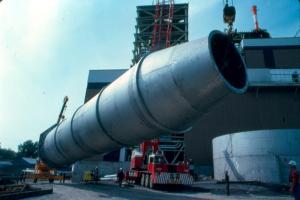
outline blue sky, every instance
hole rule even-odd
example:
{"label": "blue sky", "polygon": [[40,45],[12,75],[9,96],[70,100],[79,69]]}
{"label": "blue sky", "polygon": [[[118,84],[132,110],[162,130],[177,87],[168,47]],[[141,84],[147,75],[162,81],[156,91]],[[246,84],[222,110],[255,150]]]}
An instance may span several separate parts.
{"label": "blue sky", "polygon": [[[152,4],[152,0],[83,0],[79,1],[69,0],[4,0],[0,5],[0,141],[3,148],[17,149],[18,144],[28,139],[38,140],[39,134],[55,122],[61,107],[63,98],[66,94],[70,98],[66,113],[67,117],[71,115],[77,107],[83,103],[87,83],[88,69],[95,69],[127,68],[131,63],[133,44],[133,37],[137,5]],[[286,37],[293,36],[300,27],[300,4],[298,0],[234,0],[237,12],[235,28],[246,31],[253,28],[252,15],[250,11],[252,5],[256,4],[258,8],[258,17],[261,27],[268,29],[273,37]],[[189,2],[189,36],[191,40],[207,36],[210,31],[214,29],[224,30],[225,26],[222,17],[222,11],[223,5],[222,0],[177,0],[176,3]]]}

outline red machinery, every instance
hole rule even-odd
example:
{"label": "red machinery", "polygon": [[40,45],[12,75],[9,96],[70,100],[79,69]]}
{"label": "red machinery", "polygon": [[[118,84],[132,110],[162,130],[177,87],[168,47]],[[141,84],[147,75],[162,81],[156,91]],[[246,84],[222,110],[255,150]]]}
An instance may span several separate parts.
{"label": "red machinery", "polygon": [[167,162],[163,154],[159,149],[159,140],[155,139],[155,140],[146,141],[140,144],[140,150],[134,150],[132,153],[130,168],[126,175],[126,179],[131,183],[139,184],[146,187],[153,188],[158,185],[188,185],[193,183],[193,177],[190,175],[187,164],[183,162],[175,164],[171,164]]}
{"label": "red machinery", "polygon": [[[171,37],[173,22],[174,4],[174,0],[168,0],[170,1],[163,0],[160,3],[160,0],[157,0],[156,2],[154,19],[154,23],[152,35],[152,46],[151,51],[155,51],[159,49],[166,48],[171,46]],[[165,44],[162,44],[162,40],[163,42],[165,39]],[[167,6],[168,4],[169,8],[167,10]]]}
{"label": "red machinery", "polygon": [[252,10],[253,15],[253,19],[255,28],[255,31],[259,31],[260,28],[259,27],[257,16],[257,6],[255,5],[253,5],[251,10]]}

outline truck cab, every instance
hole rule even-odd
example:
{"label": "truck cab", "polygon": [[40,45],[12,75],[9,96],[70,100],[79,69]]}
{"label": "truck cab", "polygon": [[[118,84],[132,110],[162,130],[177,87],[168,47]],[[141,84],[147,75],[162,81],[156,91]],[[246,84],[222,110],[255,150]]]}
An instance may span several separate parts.
{"label": "truck cab", "polygon": [[168,169],[167,163],[163,155],[159,153],[153,153],[149,155],[147,169],[150,172],[155,173],[166,172]]}

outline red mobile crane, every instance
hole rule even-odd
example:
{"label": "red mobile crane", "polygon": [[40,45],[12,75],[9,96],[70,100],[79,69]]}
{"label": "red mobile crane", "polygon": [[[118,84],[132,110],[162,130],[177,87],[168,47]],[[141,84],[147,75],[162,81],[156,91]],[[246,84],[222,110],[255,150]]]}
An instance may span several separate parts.
{"label": "red mobile crane", "polygon": [[154,140],[146,141],[140,144],[140,149],[133,150],[131,159],[130,168],[126,175],[126,180],[131,183],[139,184],[146,187],[153,188],[159,185],[189,185],[193,183],[193,178],[189,171],[187,164],[183,162],[175,164],[168,163],[163,153],[159,149],[159,139]]}

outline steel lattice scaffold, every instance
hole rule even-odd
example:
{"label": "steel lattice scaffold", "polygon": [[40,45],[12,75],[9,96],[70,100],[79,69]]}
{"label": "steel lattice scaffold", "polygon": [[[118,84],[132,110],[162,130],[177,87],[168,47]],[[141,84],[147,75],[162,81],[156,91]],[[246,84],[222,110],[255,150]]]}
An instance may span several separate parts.
{"label": "steel lattice scaffold", "polygon": [[165,48],[171,46],[188,41],[188,4],[174,4],[174,1],[156,1],[156,4],[154,5],[137,6],[136,30],[134,36],[135,37],[133,55],[132,63],[134,64],[138,62],[139,59],[150,52]]}

